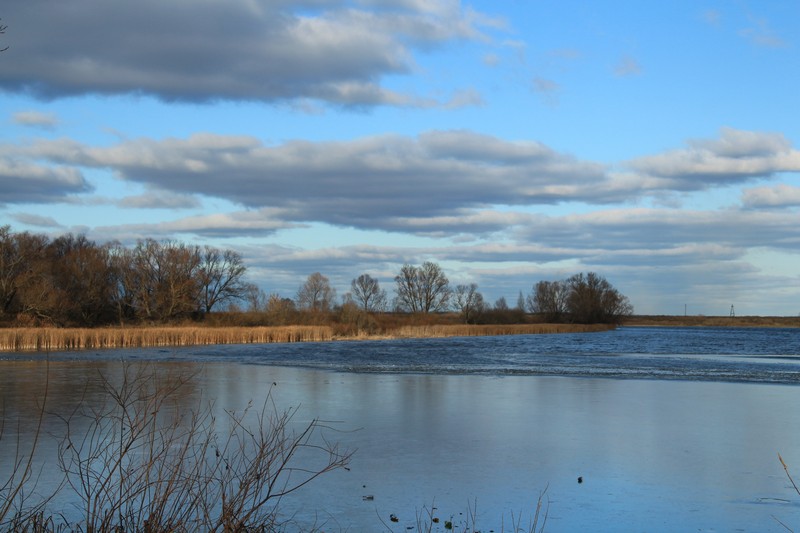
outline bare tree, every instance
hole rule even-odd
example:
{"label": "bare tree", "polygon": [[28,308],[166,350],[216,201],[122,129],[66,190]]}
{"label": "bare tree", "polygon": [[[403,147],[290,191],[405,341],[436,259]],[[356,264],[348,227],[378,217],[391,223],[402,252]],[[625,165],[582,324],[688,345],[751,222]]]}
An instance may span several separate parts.
{"label": "bare tree", "polygon": [[266,312],[268,316],[269,323],[272,325],[284,325],[288,324],[294,319],[296,308],[294,301],[289,298],[283,298],[277,293],[270,294],[266,304]]}
{"label": "bare tree", "polygon": [[378,280],[367,274],[363,274],[351,281],[351,291],[350,296],[354,302],[366,311],[383,311],[386,307],[387,298],[385,290],[381,289]]}
{"label": "bare tree", "polygon": [[201,262],[200,248],[188,246],[171,241],[158,242],[152,239],[139,242],[133,253],[133,271],[135,287],[134,304],[140,317],[149,320],[168,320],[185,317],[198,310],[200,286],[198,272]]}
{"label": "bare tree", "polygon": [[266,310],[268,301],[266,293],[256,285],[251,283],[247,283],[245,288],[243,298],[247,304],[247,311],[260,312]]}
{"label": "bare tree", "polygon": [[203,251],[199,271],[201,305],[204,312],[210,312],[215,305],[219,303],[240,299],[244,297],[248,288],[248,284],[243,279],[246,269],[240,254],[230,250],[221,251],[215,248],[206,246]]}
{"label": "bare tree", "polygon": [[44,277],[42,270],[45,258],[45,252],[49,241],[45,236],[26,233],[12,233],[9,226],[1,226],[0,231],[0,317],[8,317],[12,318],[29,306],[25,299],[35,296],[46,296],[47,291],[37,291],[38,282]]}
{"label": "bare tree", "polygon": [[506,299],[503,295],[496,300],[494,305],[494,309],[498,311],[508,311],[509,307]]}
{"label": "bare tree", "polygon": [[447,309],[451,294],[448,279],[438,264],[428,261],[417,267],[407,264],[403,265],[399,274],[395,277],[398,306],[402,309],[415,313],[419,312],[426,313],[443,311]]}
{"label": "bare tree", "polygon": [[578,323],[617,323],[621,318],[633,314],[633,308],[628,299],[618,291],[604,278],[591,271],[589,274],[577,274],[563,281],[540,281],[534,287],[534,292],[527,298],[531,312],[541,314],[549,321],[567,320]]}
{"label": "bare tree", "polygon": [[465,323],[474,323],[477,318],[482,314],[486,307],[483,296],[477,289],[477,283],[472,283],[468,285],[457,285],[453,295],[455,307],[459,310]]}
{"label": "bare tree", "polygon": [[113,321],[115,314],[113,299],[115,281],[108,248],[100,246],[83,235],[67,234],[54,239],[48,247],[47,252],[53,289],[56,301],[51,314],[59,324],[85,326],[92,326]]}
{"label": "bare tree", "polygon": [[330,286],[329,279],[318,272],[309,275],[304,284],[300,286],[297,295],[298,306],[305,309],[316,311],[329,311],[336,297],[336,291]]}
{"label": "bare tree", "polygon": [[566,301],[568,311],[572,321],[580,323],[616,323],[621,318],[633,314],[633,308],[626,297],[618,292],[606,279],[591,271],[586,276],[582,273],[572,276],[565,282],[569,291]]}
{"label": "bare tree", "polygon": [[568,288],[565,282],[561,281],[539,281],[534,287],[532,293],[528,296],[527,301],[528,308],[531,313],[543,315],[544,319],[550,322],[556,322],[562,320],[567,312],[566,300],[568,295]]}

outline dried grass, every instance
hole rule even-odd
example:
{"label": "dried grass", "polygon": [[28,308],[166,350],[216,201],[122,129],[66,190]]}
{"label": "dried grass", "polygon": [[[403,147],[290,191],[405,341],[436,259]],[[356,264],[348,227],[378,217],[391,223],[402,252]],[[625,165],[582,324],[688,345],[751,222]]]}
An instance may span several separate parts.
{"label": "dried grass", "polygon": [[614,328],[609,325],[551,324],[520,324],[498,325],[456,325],[445,324],[439,325],[404,326],[400,328],[392,336],[407,338],[451,337],[462,336],[491,336],[537,334],[550,334],[606,331]]}
{"label": "dried grass", "polygon": [[0,330],[0,351],[56,351],[86,349],[180,346],[221,344],[246,344],[257,343],[326,341],[333,338],[332,329],[328,326],[283,326],[279,327],[258,327],[254,328],[236,327],[215,328],[201,327],[74,328],[13,328]]}
{"label": "dried grass", "polygon": [[333,327],[325,325],[308,325],[261,327],[214,327],[192,326],[158,327],[78,328],[16,328],[0,329],[0,351],[51,351],[204,345],[280,343],[329,341],[339,339],[408,338],[568,333],[602,331],[612,328],[607,325],[535,324],[489,325],[438,324],[406,325],[369,334],[361,331],[351,335],[337,335]]}

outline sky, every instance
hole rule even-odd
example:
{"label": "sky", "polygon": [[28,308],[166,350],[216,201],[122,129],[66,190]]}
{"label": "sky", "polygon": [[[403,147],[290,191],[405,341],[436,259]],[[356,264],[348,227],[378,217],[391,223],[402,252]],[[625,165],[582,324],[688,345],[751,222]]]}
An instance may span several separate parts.
{"label": "sky", "polygon": [[310,273],[322,272],[341,296],[361,273],[371,274],[392,296],[395,277],[404,263],[438,262],[453,285],[475,282],[489,304],[504,296],[511,306],[538,281],[563,279],[579,272],[598,272],[629,298],[636,314],[698,315],[769,315],[798,316],[800,304],[800,4],[794,0],[559,1],[485,0],[5,0],[0,7],[0,50],[0,113],[0,226],[53,236],[82,233],[99,243],[154,238],[235,250],[243,255],[250,280],[267,292],[291,298]]}

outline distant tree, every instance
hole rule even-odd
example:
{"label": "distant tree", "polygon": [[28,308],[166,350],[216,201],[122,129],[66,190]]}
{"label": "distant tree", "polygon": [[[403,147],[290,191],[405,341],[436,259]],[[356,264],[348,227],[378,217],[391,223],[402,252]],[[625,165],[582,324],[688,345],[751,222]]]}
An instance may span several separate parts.
{"label": "distant tree", "polygon": [[509,306],[508,305],[505,297],[501,295],[501,297],[497,299],[494,305],[494,309],[500,311],[505,311],[509,310]]}
{"label": "distant tree", "polygon": [[568,295],[566,301],[567,309],[572,321],[579,323],[617,323],[622,317],[629,316],[633,313],[633,308],[626,297],[620,293],[604,278],[593,272],[586,274],[581,273],[573,276],[565,281],[568,288]]}
{"label": "distant tree", "polygon": [[447,309],[452,291],[449,286],[449,281],[439,265],[432,262],[425,262],[419,268],[408,264],[403,265],[400,272],[395,278],[398,308],[415,313],[419,312],[424,313],[443,311]]}
{"label": "distant tree", "polygon": [[539,281],[533,288],[533,292],[528,296],[527,301],[528,308],[531,313],[542,315],[547,322],[557,322],[563,320],[567,312],[567,305],[568,287],[566,283],[562,281]]}
{"label": "distant tree", "polygon": [[577,274],[563,281],[541,281],[536,284],[528,301],[531,312],[543,315],[547,321],[559,321],[566,320],[577,323],[616,323],[622,318],[632,314],[633,308],[628,299],[618,291],[604,278],[591,271],[589,274]]}
{"label": "distant tree", "polygon": [[367,274],[362,274],[357,278],[352,280],[350,298],[362,309],[369,312],[384,311],[387,303],[387,296],[385,290],[381,289],[378,280]]}
{"label": "distant tree", "polygon": [[298,289],[297,298],[298,307],[309,310],[318,311],[328,311],[332,306],[336,298],[336,291],[330,286],[329,279],[318,272],[309,275],[304,284]]}
{"label": "distant tree", "polygon": [[468,324],[474,323],[480,318],[481,314],[485,311],[486,305],[482,294],[477,291],[478,286],[475,282],[468,285],[463,284],[457,285],[453,295],[455,308],[460,311],[463,321]]}
{"label": "distant tree", "polygon": [[50,311],[56,322],[63,325],[86,326],[111,323],[116,316],[114,303],[115,285],[114,267],[107,247],[100,246],[83,235],[66,234],[53,240],[47,248],[47,260],[50,266],[50,273],[55,301]]}
{"label": "distant tree", "polygon": [[132,282],[133,304],[139,317],[146,320],[168,321],[187,317],[200,310],[200,280],[199,271],[202,260],[200,248],[171,241],[158,242],[152,239],[139,241],[133,252],[131,278],[127,281]]}
{"label": "distant tree", "polygon": [[251,283],[247,283],[244,289],[244,293],[242,299],[246,302],[248,311],[255,312],[259,312],[266,311],[268,299],[266,293],[256,285]]}
{"label": "distant tree", "polygon": [[522,291],[519,291],[519,292],[515,309],[524,313],[526,304],[525,302],[525,298]]}
{"label": "distant tree", "polygon": [[241,299],[245,296],[248,285],[243,279],[246,269],[241,256],[236,252],[229,250],[221,251],[215,248],[206,246],[202,253],[198,274],[200,286],[200,301],[203,312],[210,312],[214,306],[220,303]]}
{"label": "distant tree", "polygon": [[36,282],[34,278],[45,256],[45,251],[49,241],[45,236],[26,233],[12,233],[10,226],[0,226],[0,318],[12,319],[25,307],[22,298],[24,292],[33,290],[32,285]]}
{"label": "distant tree", "polygon": [[273,325],[286,325],[294,320],[296,309],[295,302],[289,298],[282,298],[278,293],[271,293],[266,304],[266,312],[268,316],[269,323]]}

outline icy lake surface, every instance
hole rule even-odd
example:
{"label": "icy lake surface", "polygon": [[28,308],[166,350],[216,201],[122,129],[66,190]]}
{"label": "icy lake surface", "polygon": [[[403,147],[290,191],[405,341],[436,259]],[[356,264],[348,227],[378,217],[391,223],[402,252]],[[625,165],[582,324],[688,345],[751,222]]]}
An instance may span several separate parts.
{"label": "icy lake surface", "polygon": [[[300,523],[326,523],[325,531],[385,531],[384,522],[397,531],[416,531],[416,516],[435,505],[437,517],[460,524],[470,507],[477,509],[477,530],[512,531],[511,522],[519,518],[526,526],[541,493],[548,510],[546,531],[787,531],[778,521],[800,529],[800,497],[793,491],[776,455],[780,453],[800,480],[800,329],[665,328],[623,328],[605,333],[588,334],[227,346],[50,354],[50,403],[69,406],[101,372],[108,377],[120,373],[123,360],[146,362],[165,372],[193,372],[185,408],[195,405],[198,398],[213,399],[217,409],[242,410],[251,400],[259,405],[274,382],[274,395],[283,407],[298,406],[297,423],[316,417],[333,422],[334,431],[325,435],[356,451],[349,471],[338,471],[316,481],[283,502]],[[0,381],[4,420],[11,421],[32,413],[45,368],[42,355],[2,355]],[[5,441],[0,463],[11,460]]]}

